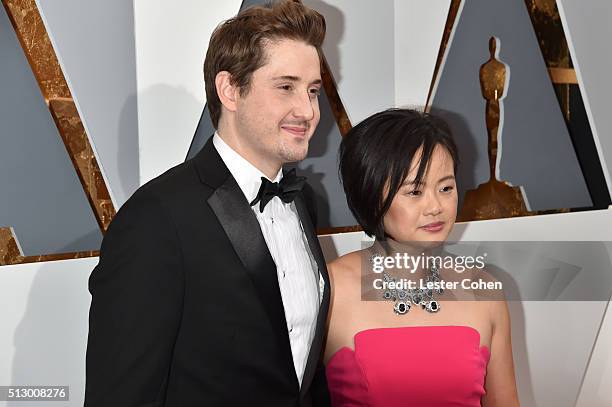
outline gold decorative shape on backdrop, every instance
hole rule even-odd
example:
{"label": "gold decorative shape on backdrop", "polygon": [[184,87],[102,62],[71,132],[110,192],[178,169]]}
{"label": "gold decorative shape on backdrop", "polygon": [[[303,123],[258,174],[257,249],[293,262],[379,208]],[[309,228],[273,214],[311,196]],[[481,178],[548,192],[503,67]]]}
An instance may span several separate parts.
{"label": "gold decorative shape on backdrop", "polygon": [[23,257],[19,248],[16,240],[13,235],[11,228],[7,227],[0,227],[0,266],[4,265],[13,264],[19,263]]}
{"label": "gold decorative shape on backdrop", "polygon": [[[341,135],[343,138],[351,130],[352,126],[337,90],[337,86],[325,57],[321,54],[321,75],[324,89],[333,115]],[[344,233],[358,231],[362,230],[358,224],[354,226],[319,228],[317,230],[317,235]]]}
{"label": "gold decorative shape on backdrop", "polygon": [[334,117],[340,132],[343,138],[351,129],[352,125],[338,93],[336,84],[328,64],[324,56],[322,54],[322,66],[321,73],[323,85],[325,91]]}
{"label": "gold decorative shape on backdrop", "polygon": [[[560,105],[566,119],[570,121],[569,96],[569,86],[578,83],[557,6],[555,0],[524,0],[553,85],[557,88]],[[511,193],[508,189],[504,194],[498,191],[493,195],[493,190],[489,190],[495,182],[501,183],[492,176],[490,182],[480,185],[482,193],[476,194],[478,190],[467,191],[463,208],[457,221],[466,221],[517,216],[525,216],[571,212],[569,208],[527,212],[520,188]],[[430,111],[433,92],[436,83],[440,74],[442,64],[447,51],[451,34],[457,21],[457,17],[463,0],[451,0],[450,6],[429,91],[425,110]],[[492,195],[497,203],[488,201]],[[519,198],[523,205],[518,205]],[[490,164],[493,157],[489,156]]]}
{"label": "gold decorative shape on backdrop", "polygon": [[546,64],[550,68],[572,68],[569,48],[566,41],[560,16],[556,4],[556,0],[525,0],[526,5]]}
{"label": "gold decorative shape on backdrop", "polygon": [[451,2],[439,50],[432,78],[425,107],[425,111],[429,112],[431,105],[431,99],[436,81],[439,76],[442,63],[446,54],[449,40],[456,21],[461,4],[461,0],[451,0]]}
{"label": "gold decorative shape on backdrop", "polygon": [[342,233],[346,233],[359,232],[363,230],[361,226],[360,225],[356,225],[354,226],[335,227],[319,228],[317,230],[317,234],[320,235],[325,235]]}
{"label": "gold decorative shape on backdrop", "polygon": [[2,1],[26,56],[45,98],[61,97],[70,98],[71,95],[49,38],[34,0],[2,0]]}
{"label": "gold decorative shape on backdrop", "polygon": [[[39,12],[35,0],[1,0],[11,22],[54,120],[83,188],[101,230],[104,233],[115,214],[108,189],[104,181],[97,161],[80,117]],[[22,257],[17,263],[97,256],[98,251],[86,251],[84,252]],[[0,240],[0,251],[10,252],[10,240]]]}
{"label": "gold decorative shape on backdrop", "polygon": [[496,171],[498,156],[498,148],[501,100],[505,94],[507,71],[506,65],[497,59],[498,40],[492,36],[489,41],[490,59],[481,66],[479,74],[482,94],[486,102],[486,124],[488,136],[489,180],[485,183],[480,185],[474,190],[467,190],[462,210],[458,217],[458,221],[502,218],[528,215],[529,213],[524,202],[520,187],[512,186],[507,183],[496,178]]}
{"label": "gold decorative shape on backdrop", "polygon": [[555,88],[563,114],[567,122],[571,121],[570,110],[570,85],[577,85],[578,83],[575,70],[574,70],[568,45],[566,40],[562,23],[555,0],[525,0],[541,51],[548,69],[551,80]]}
{"label": "gold decorative shape on backdrop", "polygon": [[577,76],[574,69],[566,68],[549,68],[548,71],[552,81],[555,84],[578,84]]}
{"label": "gold decorative shape on backdrop", "polygon": [[[343,137],[351,130],[352,126],[345,108],[340,97],[337,89],[337,85],[333,77],[332,72],[326,59],[321,51],[321,72],[322,84],[326,94],[333,115],[341,135]],[[317,228],[317,234],[319,235],[341,233],[360,231],[361,227],[357,225],[355,226],[336,227],[324,228]],[[303,3],[299,0],[293,0],[298,3]]]}
{"label": "gold decorative shape on backdrop", "polygon": [[68,98],[62,99],[56,98],[49,101],[50,110],[75,168],[91,205],[96,211],[96,218],[102,231],[106,230],[115,213],[110,196],[97,163],[86,133],[73,100]]}
{"label": "gold decorative shape on backdrop", "polygon": [[99,256],[99,251],[87,251],[67,253],[62,253],[46,255],[28,256],[23,256],[13,232],[12,228],[8,227],[0,227],[0,266],[31,263],[83,258]]}
{"label": "gold decorative shape on backdrop", "polygon": [[[342,136],[344,137],[352,127],[346,111],[344,107],[338,92],[336,83],[331,72],[331,70],[322,52],[320,56],[321,60],[321,72],[323,87],[326,93],[333,114],[337,125]],[[301,0],[293,0],[297,3],[302,3]]]}

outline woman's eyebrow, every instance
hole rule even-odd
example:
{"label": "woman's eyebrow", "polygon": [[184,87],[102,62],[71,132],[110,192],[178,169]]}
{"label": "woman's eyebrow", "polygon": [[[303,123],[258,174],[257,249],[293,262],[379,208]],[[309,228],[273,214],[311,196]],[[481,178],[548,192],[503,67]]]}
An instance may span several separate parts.
{"label": "woman's eyebrow", "polygon": [[[438,180],[438,183],[451,179],[455,179],[455,176],[453,175],[446,175]],[[416,184],[414,180],[410,181],[404,181],[402,184],[402,186],[407,185],[414,185]],[[425,182],[423,181],[418,184],[422,185],[425,185]]]}

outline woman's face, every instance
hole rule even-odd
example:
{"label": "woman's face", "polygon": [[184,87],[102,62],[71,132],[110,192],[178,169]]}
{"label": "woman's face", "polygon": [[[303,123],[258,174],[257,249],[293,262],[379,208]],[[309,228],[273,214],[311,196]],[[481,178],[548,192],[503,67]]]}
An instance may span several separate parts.
{"label": "woman's face", "polygon": [[411,183],[417,174],[421,150],[413,158],[409,172],[403,184],[393,199],[390,207],[383,220],[385,231],[393,240],[400,242],[412,242],[416,241],[425,242],[441,242],[446,240],[455,222],[457,211],[457,193],[455,179],[453,158],[444,147],[437,145],[433,152],[427,169],[424,175],[422,186]]}

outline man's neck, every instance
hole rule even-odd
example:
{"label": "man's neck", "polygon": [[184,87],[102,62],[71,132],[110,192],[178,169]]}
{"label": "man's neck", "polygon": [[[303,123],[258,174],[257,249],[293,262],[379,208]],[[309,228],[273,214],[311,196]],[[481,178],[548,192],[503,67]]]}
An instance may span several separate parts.
{"label": "man's neck", "polygon": [[235,132],[227,128],[222,128],[220,127],[217,131],[217,133],[224,142],[237,153],[265,175],[270,180],[274,180],[278,174],[282,166],[281,164],[277,164],[268,160],[261,158],[247,146],[242,143],[240,137],[237,136]]}

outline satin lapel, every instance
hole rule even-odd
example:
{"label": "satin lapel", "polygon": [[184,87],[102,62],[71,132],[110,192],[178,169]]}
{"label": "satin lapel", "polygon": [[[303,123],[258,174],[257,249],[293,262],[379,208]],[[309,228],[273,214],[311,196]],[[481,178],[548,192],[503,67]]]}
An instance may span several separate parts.
{"label": "satin lapel", "polygon": [[311,251],[316,261],[321,275],[325,283],[325,286],[316,324],[316,329],[304,373],[301,390],[301,396],[303,396],[306,390],[309,388],[318,364],[321,358],[324,344],[326,324],[330,298],[330,283],[325,261],[318,240],[314,227],[302,196],[298,195],[294,201]]}
{"label": "satin lapel", "polygon": [[314,257],[319,269],[319,272],[327,274],[324,257],[320,248],[314,227],[304,200],[301,194],[298,194],[295,198],[294,202],[308,242],[311,252]]}
{"label": "satin lapel", "polygon": [[234,178],[230,176],[210,197],[207,202],[215,213],[252,281],[269,316],[273,329],[277,336],[279,348],[287,362],[294,370],[290,343],[278,280],[276,266],[271,256],[257,220]]}

